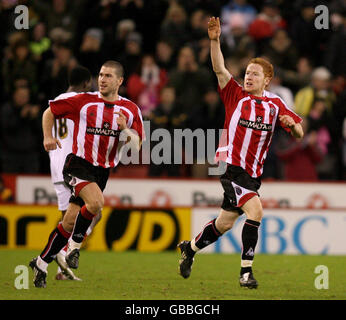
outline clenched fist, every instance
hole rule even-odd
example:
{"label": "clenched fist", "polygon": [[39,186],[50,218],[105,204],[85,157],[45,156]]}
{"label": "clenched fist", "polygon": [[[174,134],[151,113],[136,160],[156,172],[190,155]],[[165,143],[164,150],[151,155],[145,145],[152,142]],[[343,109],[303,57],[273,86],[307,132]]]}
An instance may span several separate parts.
{"label": "clenched fist", "polygon": [[113,113],[118,115],[118,119],[117,117],[116,121],[120,130],[123,130],[127,128],[127,120],[126,116],[121,112],[123,111],[118,111],[120,112],[115,112]]}
{"label": "clenched fist", "polygon": [[295,122],[292,117],[291,117],[288,115],[279,115],[279,119],[282,123],[285,126],[291,129],[292,128],[294,127],[296,123]]}
{"label": "clenched fist", "polygon": [[49,138],[44,138],[43,144],[44,146],[44,148],[47,152],[53,150],[57,149],[57,145],[61,150],[61,144],[59,140],[53,137],[47,137]]}

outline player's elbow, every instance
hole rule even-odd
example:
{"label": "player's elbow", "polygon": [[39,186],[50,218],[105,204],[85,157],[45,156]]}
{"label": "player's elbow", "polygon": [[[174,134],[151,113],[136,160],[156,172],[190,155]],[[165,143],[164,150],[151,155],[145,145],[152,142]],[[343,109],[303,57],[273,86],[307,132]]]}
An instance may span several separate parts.
{"label": "player's elbow", "polygon": [[229,72],[227,70],[223,65],[219,64],[220,65],[215,65],[213,66],[213,70],[217,77],[222,77],[227,76],[225,75]]}

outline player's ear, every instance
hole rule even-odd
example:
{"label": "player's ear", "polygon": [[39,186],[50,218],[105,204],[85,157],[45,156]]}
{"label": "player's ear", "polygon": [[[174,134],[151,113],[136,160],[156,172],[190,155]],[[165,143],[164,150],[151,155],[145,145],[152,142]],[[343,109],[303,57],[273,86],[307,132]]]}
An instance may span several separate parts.
{"label": "player's ear", "polygon": [[121,86],[123,82],[124,78],[122,77],[120,77],[118,81],[119,86]]}
{"label": "player's ear", "polygon": [[272,79],[273,78],[265,77],[264,80],[265,87],[267,87]]}

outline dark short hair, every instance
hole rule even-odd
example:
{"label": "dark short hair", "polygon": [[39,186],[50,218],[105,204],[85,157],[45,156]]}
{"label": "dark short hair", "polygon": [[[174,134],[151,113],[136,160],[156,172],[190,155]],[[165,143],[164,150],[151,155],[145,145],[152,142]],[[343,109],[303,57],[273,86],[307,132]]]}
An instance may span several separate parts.
{"label": "dark short hair", "polygon": [[118,62],[113,60],[108,60],[101,66],[113,68],[115,69],[115,74],[119,77],[124,77],[124,69],[122,65]]}
{"label": "dark short hair", "polygon": [[91,75],[90,71],[86,68],[82,66],[76,66],[76,67],[72,69],[69,73],[69,76],[68,81],[70,86],[78,86],[82,85],[86,82],[90,81],[92,76]]}

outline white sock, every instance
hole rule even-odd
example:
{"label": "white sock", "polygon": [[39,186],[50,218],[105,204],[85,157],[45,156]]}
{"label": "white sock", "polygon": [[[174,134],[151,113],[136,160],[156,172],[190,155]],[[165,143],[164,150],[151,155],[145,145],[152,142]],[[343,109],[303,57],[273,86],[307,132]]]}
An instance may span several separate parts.
{"label": "white sock", "polygon": [[93,228],[90,227],[92,226],[89,226],[86,232],[86,236],[89,236],[91,233]]}
{"label": "white sock", "polygon": [[241,267],[245,268],[248,267],[252,267],[253,261],[254,260],[241,260]]}
{"label": "white sock", "polygon": [[[64,258],[66,255],[65,246],[64,248],[60,250],[59,254],[63,256]],[[60,267],[58,265],[57,273],[61,273],[62,271]]]}
{"label": "white sock", "polygon": [[190,243],[191,247],[193,251],[198,252],[200,250],[195,244],[195,239],[192,239]]}
{"label": "white sock", "polygon": [[64,248],[60,250],[59,254],[60,254],[65,257],[66,255],[65,246]]}
{"label": "white sock", "polygon": [[68,253],[69,252],[70,252],[75,249],[80,249],[82,244],[82,242],[80,243],[75,242],[72,238],[69,241]]}
{"label": "white sock", "polygon": [[48,267],[48,263],[43,260],[42,259],[39,255],[36,262],[38,268],[44,272],[48,273],[47,269]]}

